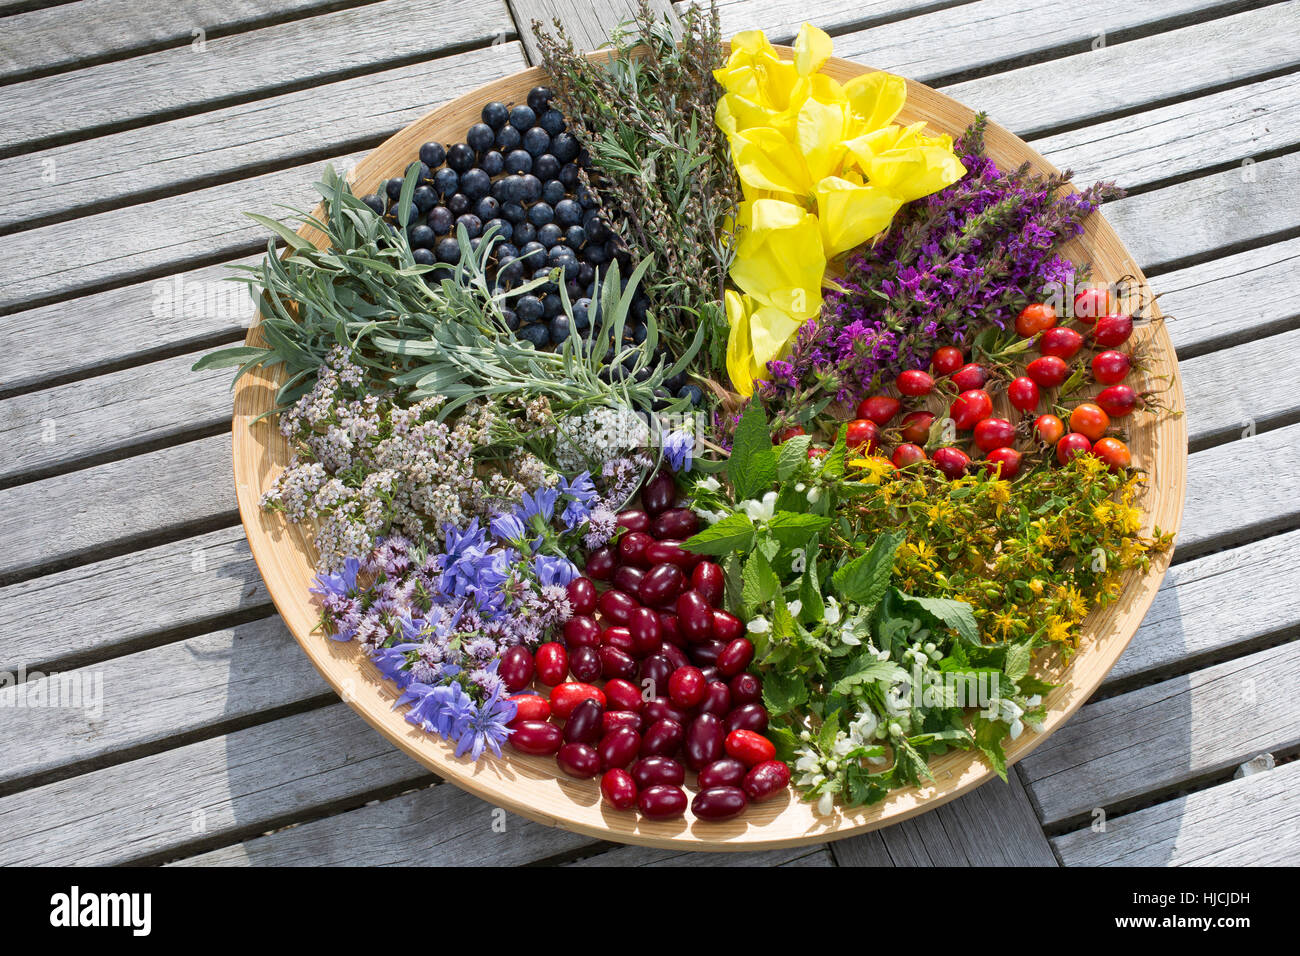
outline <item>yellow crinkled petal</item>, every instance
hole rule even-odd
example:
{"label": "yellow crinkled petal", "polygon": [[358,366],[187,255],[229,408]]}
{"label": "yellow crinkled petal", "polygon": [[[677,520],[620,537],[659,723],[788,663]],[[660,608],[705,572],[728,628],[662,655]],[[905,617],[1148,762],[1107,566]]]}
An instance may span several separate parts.
{"label": "yellow crinkled petal", "polygon": [[862,244],[887,228],[903,201],[887,190],[873,184],[861,184],[837,177],[826,177],[818,183],[815,192],[818,210],[818,220],[824,255],[829,259]]}
{"label": "yellow crinkled petal", "polygon": [[954,183],[966,173],[965,167],[951,151],[940,146],[925,145],[887,151],[873,157],[864,167],[869,182],[887,190],[905,203],[932,194]]}
{"label": "yellow crinkled petal", "polygon": [[731,273],[732,281],[763,305],[772,306],[797,319],[807,319],[817,314],[821,305],[821,280],[826,265],[817,218],[798,205],[776,199],[761,199],[742,204],[736,219],[742,231]]}
{"label": "yellow crinkled petal", "polygon": [[806,320],[794,318],[775,306],[755,305],[752,309],[749,321],[750,335],[753,357],[751,377],[757,379],[769,378],[766,367],[768,362],[780,356],[785,350],[786,346]]}
{"label": "yellow crinkled petal", "polygon": [[799,113],[796,129],[796,144],[804,159],[809,181],[815,182],[840,170],[844,157],[845,110],[841,104],[826,104],[809,98],[803,105]]}
{"label": "yellow crinkled petal", "polygon": [[825,32],[805,22],[800,29],[794,45],[795,56],[794,61],[796,69],[800,76],[806,77],[818,72],[832,53],[832,40]]}
{"label": "yellow crinkled petal", "polygon": [[715,112],[715,122],[728,138],[750,128],[769,126],[772,113],[757,103],[737,93],[726,93],[719,99]]}
{"label": "yellow crinkled petal", "polygon": [[730,329],[726,357],[727,370],[734,390],[744,396],[753,395],[753,379],[751,371],[753,364],[753,351],[750,337],[749,316],[745,298],[738,292],[729,289],[724,292],[724,304]]}
{"label": "yellow crinkled petal", "polygon": [[904,105],[906,97],[906,82],[900,77],[880,71],[853,77],[842,86],[857,124],[857,129],[865,132],[883,127],[892,122]]}
{"label": "yellow crinkled petal", "polygon": [[791,89],[798,76],[794,65],[781,59],[761,30],[750,30],[737,34],[732,40],[732,52],[725,66],[714,72],[714,76],[727,92],[738,93],[766,108],[779,111],[787,108]]}
{"label": "yellow crinkled petal", "polygon": [[905,132],[905,128],[892,124],[866,132],[845,141],[845,148],[853,157],[861,169],[865,170],[874,157],[897,147],[901,138]]}
{"label": "yellow crinkled petal", "polygon": [[731,140],[733,163],[742,182],[746,186],[787,196],[792,200],[809,195],[813,182],[803,157],[793,144],[773,128],[755,127],[736,134]]}

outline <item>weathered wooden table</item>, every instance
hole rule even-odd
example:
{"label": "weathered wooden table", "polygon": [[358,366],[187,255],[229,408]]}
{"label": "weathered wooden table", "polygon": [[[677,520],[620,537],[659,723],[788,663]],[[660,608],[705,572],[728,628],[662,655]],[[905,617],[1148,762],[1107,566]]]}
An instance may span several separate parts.
{"label": "weathered wooden table", "polygon": [[[0,0],[0,651],[0,710],[0,861],[8,863],[460,863],[1157,864],[1300,862],[1300,701],[1300,282],[1300,3],[1199,0],[725,0],[725,31],[758,26],[787,41],[805,18],[834,34],[837,54],[914,77],[989,112],[1081,180],[1116,179],[1131,193],[1104,210],[1160,292],[1182,364],[1191,437],[1189,495],[1175,565],[1138,636],[1095,699],[1010,775],[910,823],[830,845],[717,858],[617,846],[506,816],[438,779],[385,743],[327,689],[276,617],[242,537],[231,482],[228,373],[189,374],[199,353],[241,339],[252,307],[221,281],[226,263],[254,258],[264,240],[242,211],[312,203],[311,183],[325,162],[348,163],[436,104],[529,63],[528,22],[557,11],[594,43],[629,4],[572,0],[274,0]],[[1270,753],[1277,768],[1237,778],[1239,764]]]}

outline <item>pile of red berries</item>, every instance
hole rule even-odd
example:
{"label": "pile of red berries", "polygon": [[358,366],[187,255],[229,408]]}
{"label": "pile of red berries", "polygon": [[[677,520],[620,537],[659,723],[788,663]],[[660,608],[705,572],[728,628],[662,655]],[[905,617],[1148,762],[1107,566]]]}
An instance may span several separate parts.
{"label": "pile of red berries", "polygon": [[[1131,414],[1145,399],[1122,381],[1134,366],[1133,355],[1116,349],[1132,338],[1133,317],[1116,312],[1108,290],[1089,288],[1079,293],[1074,302],[1074,317],[1086,331],[1057,324],[1056,310],[1048,303],[1027,305],[1016,321],[1018,335],[1031,339],[1040,355],[1004,384],[1008,401],[1023,416],[1020,424],[994,415],[993,378],[989,369],[972,361],[956,346],[942,347],[933,354],[930,370],[907,370],[896,377],[895,387],[902,398],[881,394],[868,397],[857,406],[855,419],[847,424],[847,445],[864,454],[878,454],[897,430],[898,441],[889,457],[899,469],[928,459],[948,478],[957,478],[974,468],[994,470],[1007,480],[1020,473],[1024,452],[1016,448],[1018,437],[1033,439],[1043,451],[1051,449],[1060,465],[1079,454],[1092,453],[1115,471],[1131,465],[1131,454],[1124,440],[1110,433],[1113,421]],[[1044,392],[1064,386],[1079,365],[1076,358],[1086,346],[1096,350],[1089,366],[1092,379],[1104,388],[1091,400],[1061,411],[1066,420],[1051,411],[1039,414]],[[922,400],[934,393],[950,399],[947,415],[955,432],[969,432],[977,460],[959,446],[945,442],[927,452],[937,415],[926,409],[909,410],[895,426],[894,421],[908,399]]]}
{"label": "pile of red berries", "polygon": [[[721,566],[683,549],[682,542],[698,530],[698,518],[688,509],[675,506],[677,486],[671,473],[661,471],[641,489],[642,508],[620,513],[618,542],[589,554],[584,575],[567,585],[573,615],[563,628],[563,640],[544,643],[532,652],[519,645],[503,655],[499,672],[517,708],[509,743],[517,752],[554,756],[562,772],[578,779],[600,777],[604,800],[618,809],[638,808],[647,818],[670,819],[684,815],[688,801],[685,786],[688,769],[698,775],[698,789],[689,805],[696,818],[724,820],[738,815],[749,802],[764,800],[786,789],[791,774],[765,735],[769,715],[761,700],[761,679],[747,671],[755,653],[741,620],[721,607],[725,578]],[[535,680],[550,688],[549,697],[523,691]]]}

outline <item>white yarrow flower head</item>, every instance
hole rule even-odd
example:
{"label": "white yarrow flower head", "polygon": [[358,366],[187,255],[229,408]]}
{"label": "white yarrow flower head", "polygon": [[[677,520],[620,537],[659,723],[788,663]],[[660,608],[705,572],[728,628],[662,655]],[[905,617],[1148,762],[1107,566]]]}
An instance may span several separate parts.
{"label": "white yarrow flower head", "polygon": [[751,633],[758,634],[768,633],[772,627],[770,623],[764,616],[758,616],[749,621],[746,626],[746,630]]}
{"label": "white yarrow flower head", "polygon": [[761,500],[749,499],[742,503],[740,507],[756,524],[769,521],[774,517],[777,495],[776,491],[770,491],[763,496]]}

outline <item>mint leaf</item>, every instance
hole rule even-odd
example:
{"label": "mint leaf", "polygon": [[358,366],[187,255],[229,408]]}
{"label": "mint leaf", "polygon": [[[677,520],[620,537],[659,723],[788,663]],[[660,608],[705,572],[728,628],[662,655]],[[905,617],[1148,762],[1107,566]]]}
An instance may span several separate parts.
{"label": "mint leaf", "polygon": [[797,548],[807,543],[812,536],[827,527],[832,521],[829,517],[810,514],[784,511],[776,513],[767,524],[767,528],[780,543],[787,549]]}
{"label": "mint leaf", "polygon": [[790,728],[778,725],[769,725],[765,733],[776,749],[776,758],[787,763],[793,763],[795,759],[795,754],[800,745],[799,738]]}
{"label": "mint leaf", "polygon": [[1032,651],[1027,644],[1013,644],[1007,647],[1004,668],[1007,678],[1018,684],[1027,674],[1032,658]]}
{"label": "mint leaf", "polygon": [[978,626],[974,617],[972,607],[966,602],[954,599],[911,596],[898,591],[897,596],[902,605],[913,609],[934,623],[955,631],[960,639],[968,644],[980,646]]}
{"label": "mint leaf", "polygon": [[847,426],[842,426],[836,440],[830,451],[822,458],[821,473],[828,478],[838,478],[844,476],[847,451],[846,438]]}
{"label": "mint leaf", "polygon": [[726,556],[722,563],[724,572],[725,604],[728,610],[739,615],[742,611],[743,598],[742,593],[742,559],[740,554],[734,552]]}
{"label": "mint leaf", "polygon": [[1010,729],[1008,724],[1002,721],[976,718],[975,744],[1001,779],[1005,781],[1007,777],[1006,757],[1001,742],[1007,735]]}
{"label": "mint leaf", "polygon": [[780,581],[762,552],[755,550],[750,555],[744,565],[742,576],[741,598],[742,606],[748,609],[752,609],[771,601],[781,589]]}
{"label": "mint leaf", "polygon": [[851,661],[848,669],[835,684],[833,688],[834,692],[840,694],[849,694],[855,686],[865,683],[881,681],[893,683],[906,678],[908,673],[899,665],[889,660],[882,661],[877,659],[869,652],[863,652]]}
{"label": "mint leaf", "polygon": [[758,497],[770,489],[777,479],[777,454],[772,445],[767,419],[760,403],[750,402],[735,432],[732,449],[727,468],[727,475],[732,485],[736,502]]}
{"label": "mint leaf", "polygon": [[868,552],[838,569],[832,576],[832,585],[843,599],[869,606],[877,603],[884,596],[892,576],[894,554],[905,538],[902,532],[880,533]]}
{"label": "mint leaf", "polygon": [[772,672],[764,676],[762,692],[764,704],[772,718],[789,712],[805,703],[809,697],[806,683],[801,675],[794,673],[784,673]]}
{"label": "mint leaf", "polygon": [[817,567],[818,538],[814,536],[808,544],[805,550],[806,567],[800,581],[799,598],[802,604],[799,619],[808,625],[822,620],[825,613]]}
{"label": "mint leaf", "polygon": [[784,481],[796,472],[807,460],[807,451],[811,444],[811,436],[802,435],[791,438],[781,445],[778,451],[777,462],[777,477],[779,481]]}
{"label": "mint leaf", "polygon": [[693,536],[682,544],[683,549],[698,554],[713,556],[725,555],[731,552],[748,550],[754,542],[755,527],[749,517],[742,513],[736,513],[724,518]]}

